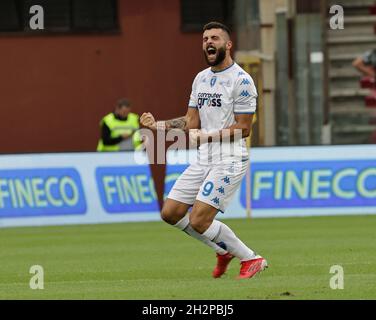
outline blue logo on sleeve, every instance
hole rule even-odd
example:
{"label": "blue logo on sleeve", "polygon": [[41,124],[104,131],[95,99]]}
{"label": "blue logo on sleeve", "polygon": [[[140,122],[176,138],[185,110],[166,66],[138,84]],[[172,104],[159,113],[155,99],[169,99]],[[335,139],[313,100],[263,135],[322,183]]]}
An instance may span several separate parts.
{"label": "blue logo on sleeve", "polygon": [[148,166],[142,166],[109,167],[100,167],[96,169],[96,179],[99,193],[102,205],[106,212],[111,213],[125,213],[144,212],[159,211],[159,208],[153,180]]}
{"label": "blue logo on sleeve", "polygon": [[240,84],[241,85],[247,85],[252,84],[250,82],[247,78],[243,78]]}
{"label": "blue logo on sleeve", "polygon": [[77,214],[86,214],[87,206],[80,176],[77,170],[70,168],[41,169],[36,169],[0,170],[0,217],[16,217],[47,216]]}
{"label": "blue logo on sleeve", "polygon": [[243,90],[240,94],[240,96],[247,97],[251,96],[250,95],[248,91],[247,90]]}

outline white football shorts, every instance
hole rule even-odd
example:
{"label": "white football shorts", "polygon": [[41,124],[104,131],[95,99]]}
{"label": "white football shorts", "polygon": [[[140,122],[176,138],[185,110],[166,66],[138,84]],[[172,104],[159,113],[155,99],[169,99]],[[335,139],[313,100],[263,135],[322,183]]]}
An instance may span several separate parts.
{"label": "white football shorts", "polygon": [[175,200],[186,204],[193,205],[196,200],[206,203],[214,207],[223,213],[231,200],[235,192],[239,187],[249,165],[249,159],[242,161],[235,161],[226,164],[204,165],[197,163],[190,165],[179,177],[176,181],[167,198]]}

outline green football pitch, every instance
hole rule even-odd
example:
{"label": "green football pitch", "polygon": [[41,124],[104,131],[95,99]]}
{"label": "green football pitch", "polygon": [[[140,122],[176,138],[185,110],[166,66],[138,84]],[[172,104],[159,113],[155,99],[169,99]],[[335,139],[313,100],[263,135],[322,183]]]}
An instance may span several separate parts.
{"label": "green football pitch", "polygon": [[[243,219],[224,220],[244,242],[268,259],[269,268],[255,278],[243,280],[235,280],[239,267],[239,261],[232,261],[226,276],[220,279],[211,279],[211,272],[215,263],[215,256],[209,248],[180,231],[161,222],[73,226],[21,228],[0,229],[0,299],[376,299],[376,216],[350,216],[262,219],[247,220]],[[29,283],[32,276],[29,272],[32,265],[42,265],[44,272],[44,290],[30,290]],[[330,278],[336,275],[329,272],[332,265],[341,265],[344,271],[344,289],[330,289]]]}

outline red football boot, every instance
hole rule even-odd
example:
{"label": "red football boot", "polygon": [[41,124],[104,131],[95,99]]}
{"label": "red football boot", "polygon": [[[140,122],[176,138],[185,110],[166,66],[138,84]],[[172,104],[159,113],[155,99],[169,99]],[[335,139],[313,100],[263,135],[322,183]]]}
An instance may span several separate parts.
{"label": "red football boot", "polygon": [[241,266],[240,273],[237,279],[242,279],[251,278],[258,273],[266,269],[267,267],[267,262],[264,258],[260,257],[255,259],[244,261],[241,262]]}
{"label": "red football boot", "polygon": [[230,261],[235,257],[229,253],[228,253],[224,255],[221,255],[217,254],[217,264],[214,270],[213,271],[212,275],[214,278],[218,278],[222,276],[227,270]]}

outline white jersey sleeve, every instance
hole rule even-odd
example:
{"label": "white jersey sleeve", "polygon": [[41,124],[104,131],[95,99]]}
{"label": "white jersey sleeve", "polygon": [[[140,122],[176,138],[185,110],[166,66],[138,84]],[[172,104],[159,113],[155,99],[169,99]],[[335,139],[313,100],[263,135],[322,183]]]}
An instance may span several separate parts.
{"label": "white jersey sleeve", "polygon": [[188,107],[197,108],[198,104],[197,95],[197,87],[198,79],[200,74],[199,72],[195,78],[192,85],[192,90],[190,95],[189,104],[188,102]]}
{"label": "white jersey sleeve", "polygon": [[234,114],[252,114],[256,112],[257,96],[258,96],[257,91],[252,78],[247,74],[242,74],[237,80],[234,89]]}

